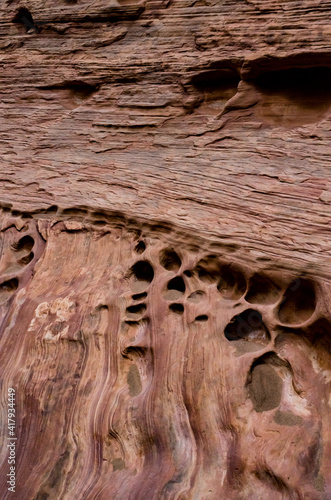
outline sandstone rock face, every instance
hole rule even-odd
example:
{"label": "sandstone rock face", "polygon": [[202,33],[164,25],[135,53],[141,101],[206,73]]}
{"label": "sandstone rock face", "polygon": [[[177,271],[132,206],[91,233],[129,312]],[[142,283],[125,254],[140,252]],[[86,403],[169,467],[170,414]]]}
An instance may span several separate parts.
{"label": "sandstone rock face", "polygon": [[[295,1],[173,0],[96,0],[8,0],[0,5],[0,132],[0,204],[0,317],[1,415],[0,484],[1,498],[33,499],[168,500],[329,500],[331,496],[331,400],[330,167],[331,101],[330,3],[320,0]],[[15,492],[8,490],[10,443],[15,436]],[[8,389],[15,389],[15,424],[11,432],[8,418]]]}

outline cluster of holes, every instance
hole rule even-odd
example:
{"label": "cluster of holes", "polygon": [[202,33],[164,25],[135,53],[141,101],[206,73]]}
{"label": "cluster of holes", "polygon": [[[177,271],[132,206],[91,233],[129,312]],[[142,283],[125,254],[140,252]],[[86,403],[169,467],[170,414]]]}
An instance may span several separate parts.
{"label": "cluster of holes", "polygon": [[25,266],[30,263],[33,259],[35,254],[31,251],[34,245],[34,240],[31,236],[27,235],[26,235],[12,245],[12,250],[15,252],[21,253],[22,252],[26,252],[27,254],[20,257],[17,261],[20,265]]}
{"label": "cluster of holes", "polygon": [[[310,326],[304,326],[313,317],[316,307],[316,295],[314,283],[305,278],[298,278],[289,285],[281,299],[282,288],[268,277],[256,273],[250,278],[245,298],[247,302],[252,304],[269,305],[275,304],[280,300],[276,313],[281,324],[276,330],[277,334],[274,344],[276,348],[299,335],[301,340],[308,342],[315,348],[316,356],[321,366],[326,366],[326,358],[329,358],[331,325],[323,318],[318,320]],[[292,374],[292,369],[289,363],[278,357],[276,353],[270,352],[257,358],[252,364],[247,381],[248,393],[256,412],[264,412],[278,407],[282,399],[283,381],[284,373]],[[234,316],[223,332],[227,340],[237,346],[241,354],[256,350],[264,349],[271,342],[271,336],[263,321],[261,313],[253,309],[247,309],[240,314]],[[302,419],[290,412],[278,412],[275,421],[285,425],[298,425]],[[317,341],[322,338],[322,342]]]}
{"label": "cluster of holes", "polygon": [[[140,260],[133,265],[130,271],[131,278],[133,278],[134,282],[132,286],[136,293],[132,294],[132,299],[140,303],[126,307],[126,324],[133,325],[140,321],[149,319],[144,316],[146,312],[147,308],[146,304],[139,302],[146,299],[148,295],[147,289],[154,278],[154,271],[152,265],[146,260]],[[135,249],[137,253],[142,253],[146,249],[145,245],[142,241],[137,244]]]}
{"label": "cluster of holes", "polygon": [[[32,249],[35,243],[34,239],[29,235],[25,235],[19,239],[19,240],[12,244],[11,249],[13,252],[13,254],[16,258],[16,262],[21,266],[26,266],[33,260],[34,256]],[[15,277],[0,283],[0,292],[3,300],[7,300],[17,289],[19,285],[19,280]]]}

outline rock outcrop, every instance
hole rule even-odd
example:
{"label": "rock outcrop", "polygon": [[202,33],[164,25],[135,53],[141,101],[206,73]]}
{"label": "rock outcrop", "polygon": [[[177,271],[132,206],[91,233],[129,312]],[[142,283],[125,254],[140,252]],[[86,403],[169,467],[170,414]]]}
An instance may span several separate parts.
{"label": "rock outcrop", "polygon": [[[0,479],[1,498],[33,499],[168,500],[328,500],[331,496],[331,293],[330,206],[331,62],[329,17],[331,6],[327,1],[152,0],[148,1],[9,0],[0,5],[0,138],[0,231],[0,364],[2,373]],[[15,403],[8,403],[8,390],[15,390]],[[8,490],[12,478],[15,492]]]}

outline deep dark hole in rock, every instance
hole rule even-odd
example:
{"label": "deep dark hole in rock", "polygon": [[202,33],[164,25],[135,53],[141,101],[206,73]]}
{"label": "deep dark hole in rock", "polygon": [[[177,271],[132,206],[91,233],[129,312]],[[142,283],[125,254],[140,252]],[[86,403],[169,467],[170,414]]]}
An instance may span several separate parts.
{"label": "deep dark hole in rock", "polygon": [[58,210],[58,206],[56,205],[51,205],[51,206],[46,209],[47,210],[42,211],[43,214],[43,212],[48,213],[56,213]]}
{"label": "deep dark hole in rock", "polygon": [[42,90],[55,91],[61,90],[65,90],[69,91],[73,95],[74,95],[83,100],[87,99],[93,95],[99,88],[99,85],[94,85],[78,80],[69,81],[63,82],[53,85],[49,85],[38,87]]}
{"label": "deep dark hole in rock", "polygon": [[154,271],[150,263],[146,261],[139,261],[132,266],[132,272],[139,281],[146,281],[150,283],[153,280],[154,276]]}
{"label": "deep dark hole in rock", "polygon": [[138,242],[135,248],[135,250],[138,254],[142,254],[145,250],[146,248],[146,244],[145,246],[144,240],[143,242],[142,240]]}
{"label": "deep dark hole in rock", "polygon": [[323,67],[315,67],[313,68],[295,68],[278,71],[274,71],[268,72],[258,78],[255,82],[261,91],[268,93],[279,93],[285,95],[292,100],[300,104],[301,106],[314,108],[319,106],[323,106],[326,102],[331,104],[331,68]]}
{"label": "deep dark hole in rock", "polygon": [[184,310],[184,306],[181,304],[174,303],[169,306],[169,309],[173,312],[180,315],[183,314]]}
{"label": "deep dark hole in rock", "polygon": [[226,265],[221,267],[220,274],[220,279],[217,286],[218,289],[225,299],[232,300],[237,300],[245,293],[247,286],[246,280],[244,276],[239,270]]}
{"label": "deep dark hole in rock", "polygon": [[142,300],[146,298],[147,297],[147,293],[145,292],[141,293],[133,295],[132,294],[132,299],[135,300]]}
{"label": "deep dark hole in rock", "polygon": [[280,405],[283,387],[283,382],[282,380],[274,368],[277,367],[283,367],[290,368],[289,364],[281,359],[273,352],[269,352],[254,361],[248,376],[247,386],[250,398],[252,401],[256,412],[261,412],[270,410],[275,408]]}
{"label": "deep dark hole in rock", "polygon": [[200,315],[196,317],[195,320],[196,321],[198,321],[203,322],[208,321],[208,316],[206,315]]}
{"label": "deep dark hole in rock", "polygon": [[62,214],[67,215],[78,215],[78,216],[87,214],[87,209],[76,207],[78,208],[69,208],[63,209]]}
{"label": "deep dark hole in rock", "polygon": [[238,85],[240,78],[238,74],[234,71],[229,69],[210,69],[197,74],[192,77],[190,83],[195,89],[198,92],[204,97],[205,102],[218,101],[227,101],[236,94]]}
{"label": "deep dark hole in rock", "polygon": [[27,251],[31,251],[34,245],[34,240],[31,236],[27,235],[23,237],[11,246],[14,251],[19,251],[23,250]]}
{"label": "deep dark hole in rock", "polygon": [[0,290],[5,291],[13,291],[17,289],[19,283],[17,278],[13,278],[13,279],[8,280],[0,284]]}
{"label": "deep dark hole in rock", "polygon": [[181,260],[176,252],[172,249],[166,249],[161,253],[160,260],[161,265],[166,269],[170,271],[178,271],[181,265]]}
{"label": "deep dark hole in rock", "polygon": [[20,259],[19,259],[18,263],[23,266],[25,266],[30,263],[33,259],[34,258],[34,254],[35,253],[31,252],[29,254],[25,256]]}
{"label": "deep dark hole in rock", "polygon": [[170,281],[167,286],[168,290],[176,290],[180,292],[184,293],[186,288],[184,281],[179,275],[178,277],[176,277],[171,280]]}
{"label": "deep dark hole in rock", "polygon": [[136,314],[142,314],[146,309],[146,305],[144,304],[136,304],[138,305],[134,305],[127,307],[126,311],[129,313]]}
{"label": "deep dark hole in rock", "polygon": [[270,335],[266,327],[263,322],[261,314],[257,311],[252,309],[247,309],[242,313],[233,317],[230,323],[225,327],[224,335],[228,341],[246,340],[263,343],[268,343],[270,339]]}
{"label": "deep dark hole in rock", "polygon": [[246,301],[253,304],[272,304],[277,301],[280,295],[280,288],[269,278],[265,276],[260,275],[256,273],[250,278],[248,291],[245,297]]}
{"label": "deep dark hole in rock", "polygon": [[25,28],[26,32],[33,29],[33,30],[37,30],[37,27],[34,22],[32,16],[30,12],[27,8],[21,7],[18,11],[14,17],[12,22],[16,24],[20,24]]}
{"label": "deep dark hole in rock", "polygon": [[310,91],[314,92],[318,89],[324,89],[331,93],[330,83],[331,85],[331,68],[325,67],[316,67],[306,68],[301,67],[267,72],[257,78],[256,83],[263,88],[273,90],[279,90]]}

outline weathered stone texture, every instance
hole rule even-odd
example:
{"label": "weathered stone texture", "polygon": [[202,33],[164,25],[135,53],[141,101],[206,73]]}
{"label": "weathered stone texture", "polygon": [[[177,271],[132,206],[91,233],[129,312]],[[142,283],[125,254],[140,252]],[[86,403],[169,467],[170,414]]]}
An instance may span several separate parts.
{"label": "weathered stone texture", "polygon": [[[328,500],[331,496],[331,289],[330,220],[331,56],[330,1],[294,1],[226,0],[170,1],[7,0],[0,4],[0,243],[0,364],[2,373],[0,497],[21,499],[182,500]],[[17,478],[15,495],[7,491],[7,387],[16,388]]]}

